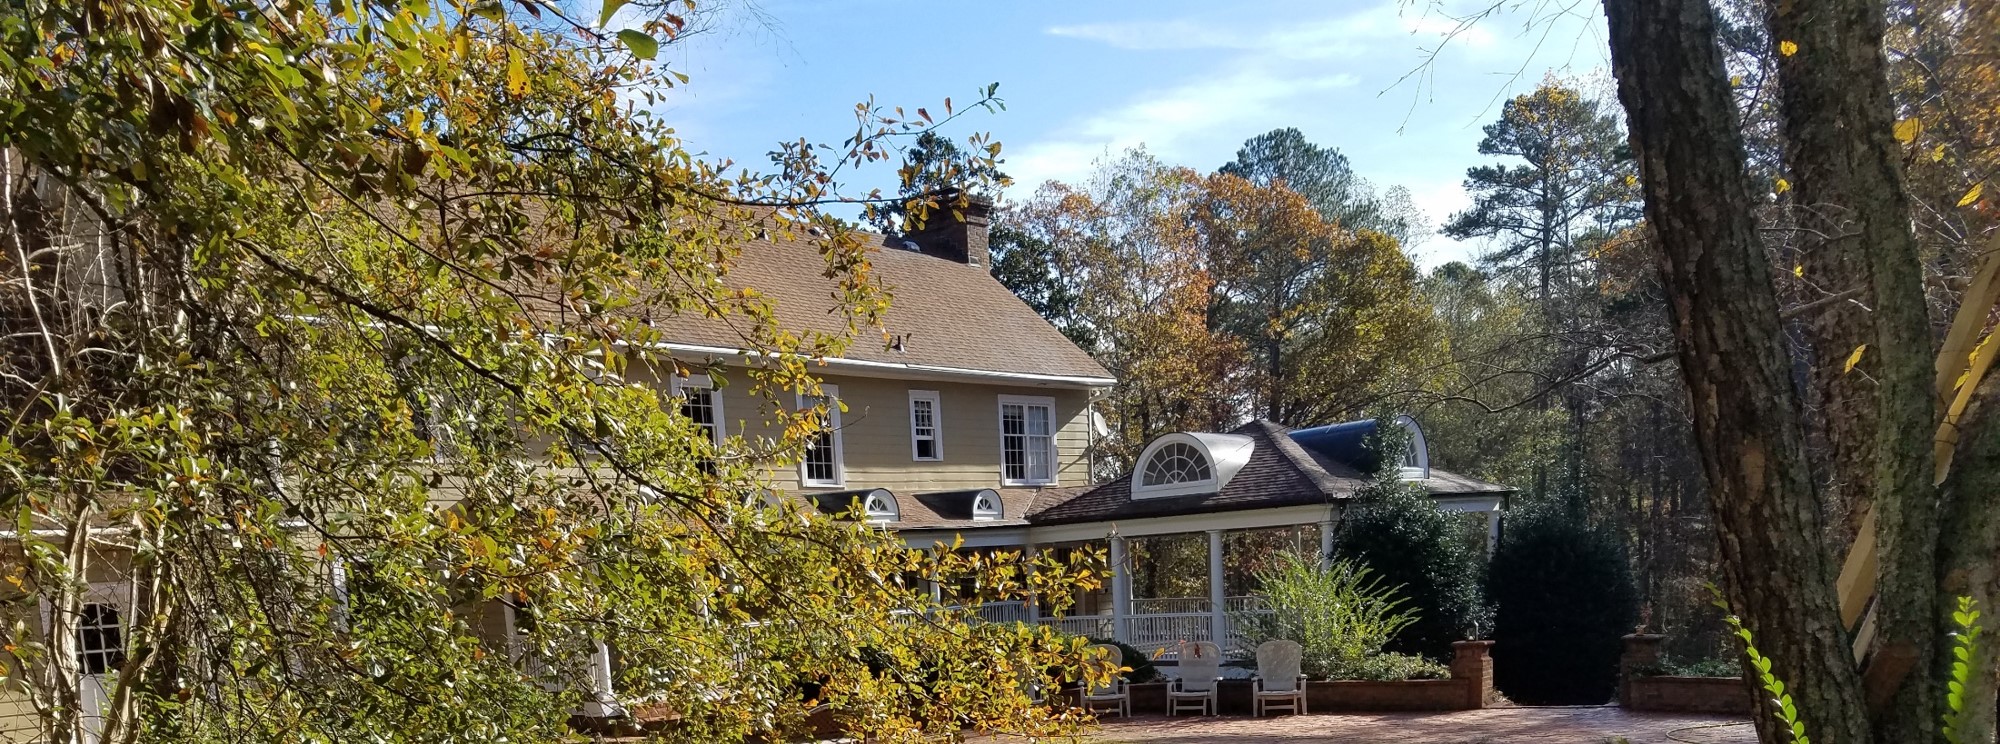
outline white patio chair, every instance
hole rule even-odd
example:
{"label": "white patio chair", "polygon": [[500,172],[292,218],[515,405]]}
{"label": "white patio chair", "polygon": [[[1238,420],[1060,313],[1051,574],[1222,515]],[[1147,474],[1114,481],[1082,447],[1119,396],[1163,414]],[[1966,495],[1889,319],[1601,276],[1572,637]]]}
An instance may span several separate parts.
{"label": "white patio chair", "polygon": [[[1105,686],[1086,689],[1083,693],[1084,708],[1088,713],[1096,714],[1100,708],[1116,712],[1121,717],[1130,717],[1130,695],[1123,676],[1119,673]],[[1109,661],[1115,666],[1122,667],[1123,652],[1118,646],[1107,644],[1094,644],[1087,647],[1087,652],[1092,658]]]}
{"label": "white patio chair", "polygon": [[1257,674],[1253,681],[1253,714],[1261,717],[1274,710],[1283,710],[1302,715],[1307,713],[1305,676],[1300,671],[1302,649],[1296,641],[1275,640],[1262,643],[1256,650]]}
{"label": "white patio chair", "polygon": [[1168,713],[1170,717],[1184,710],[1193,710],[1204,716],[1216,715],[1216,699],[1220,673],[1221,651],[1217,644],[1210,642],[1191,642],[1180,645],[1178,662],[1180,675],[1168,691],[1169,706]]}

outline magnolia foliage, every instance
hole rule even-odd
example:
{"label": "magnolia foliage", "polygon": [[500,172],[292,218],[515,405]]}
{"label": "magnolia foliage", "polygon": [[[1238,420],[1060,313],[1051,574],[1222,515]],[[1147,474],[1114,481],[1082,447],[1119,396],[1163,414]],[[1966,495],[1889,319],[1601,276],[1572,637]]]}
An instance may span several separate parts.
{"label": "magnolia foliage", "polygon": [[[47,741],[539,741],[568,737],[571,712],[661,714],[664,736],[702,741],[799,733],[813,712],[852,732],[900,740],[976,727],[1049,735],[1076,725],[1066,711],[1029,703],[1048,675],[1082,674],[1079,640],[1024,626],[977,625],[909,579],[975,580],[994,598],[1057,597],[1098,580],[1087,563],[1023,562],[904,550],[891,536],[770,499],[763,472],[795,454],[823,417],[770,404],[757,412],[772,435],[715,445],[667,399],[670,375],[703,371],[777,401],[816,387],[807,362],[859,342],[889,300],[871,278],[867,244],[814,206],[869,198],[843,194],[833,173],[886,156],[933,121],[863,104],[846,147],[785,146],[769,175],[733,174],[688,152],[653,106],[674,100],[686,76],[651,58],[704,17],[690,3],[608,8],[594,23],[548,1],[28,0],[0,14],[0,453],[0,501],[9,512],[7,681]],[[761,233],[812,240],[824,261],[797,269],[837,280],[842,331],[781,329],[760,294],[724,281],[745,242]],[[658,324],[676,315],[728,318],[756,365],[698,371],[657,351]],[[113,651],[79,661],[83,609],[109,596],[125,613]],[[609,656],[610,685],[593,684],[589,659]]]}

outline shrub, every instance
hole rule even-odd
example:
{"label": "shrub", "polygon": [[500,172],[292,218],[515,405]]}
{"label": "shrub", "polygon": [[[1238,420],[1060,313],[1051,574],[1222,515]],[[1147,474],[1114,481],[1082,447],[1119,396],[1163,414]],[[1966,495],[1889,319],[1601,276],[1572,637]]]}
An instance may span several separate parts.
{"label": "shrub", "polygon": [[1493,631],[1496,687],[1514,701],[1532,705],[1601,704],[1615,694],[1622,636],[1633,629],[1638,613],[1636,589],[1622,548],[1614,535],[1590,526],[1576,509],[1549,506],[1512,515],[1490,569],[1489,596],[1498,607]]}
{"label": "shrub", "polygon": [[1376,681],[1395,681],[1425,679],[1444,679],[1450,676],[1449,666],[1421,656],[1395,653],[1382,653],[1364,658],[1351,675],[1344,675],[1340,678]]}
{"label": "shrub", "polygon": [[1743,672],[1740,663],[1724,659],[1708,658],[1693,660],[1670,657],[1665,657],[1655,666],[1637,668],[1635,672],[1641,676],[1668,676],[1730,678],[1742,677]]}
{"label": "shrub", "polygon": [[1449,659],[1451,642],[1475,637],[1487,621],[1480,578],[1480,556],[1462,537],[1462,530],[1451,515],[1440,510],[1420,487],[1397,480],[1391,467],[1347,511],[1335,540],[1335,556],[1367,568],[1384,584],[1397,587],[1415,614],[1415,621],[1400,629],[1385,646],[1389,651],[1417,654],[1439,661]]}
{"label": "shrub", "polygon": [[1089,643],[1114,645],[1120,649],[1122,656],[1121,665],[1130,669],[1124,676],[1126,682],[1135,684],[1155,681],[1159,676],[1157,669],[1148,655],[1125,643],[1108,639],[1091,638]]}
{"label": "shrub", "polygon": [[1267,613],[1244,613],[1233,619],[1237,627],[1253,643],[1276,639],[1293,640],[1302,645],[1301,671],[1316,679],[1358,679],[1391,673],[1400,668],[1389,662],[1371,662],[1396,633],[1416,619],[1396,590],[1375,578],[1368,569],[1339,561],[1323,569],[1314,558],[1285,553],[1269,568],[1256,574]]}

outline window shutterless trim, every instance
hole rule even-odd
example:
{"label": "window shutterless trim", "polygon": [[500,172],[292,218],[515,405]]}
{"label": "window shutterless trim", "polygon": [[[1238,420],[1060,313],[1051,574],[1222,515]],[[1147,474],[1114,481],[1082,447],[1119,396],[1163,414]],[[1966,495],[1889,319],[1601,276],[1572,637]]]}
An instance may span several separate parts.
{"label": "window shutterless trim", "polygon": [[[911,451],[912,461],[942,461],[942,407],[938,391],[913,389],[909,391]],[[918,420],[919,402],[929,403],[929,434],[924,434]],[[931,454],[927,456],[923,455],[920,443],[927,440],[931,446]]]}
{"label": "window shutterless trim", "polygon": [[[1045,396],[999,395],[997,402],[997,424],[1000,441],[1000,478],[1003,486],[1034,486],[1057,485],[1059,481],[1059,462],[1057,458],[1056,438],[1060,428],[1056,415],[1054,398]],[[1008,478],[1006,410],[1010,406],[1022,407],[1022,432],[1018,435],[1022,440],[1022,478]],[[1046,445],[1042,448],[1048,470],[1047,478],[1032,478],[1032,460],[1030,456],[1034,451],[1034,440],[1039,435],[1032,435],[1027,430],[1029,419],[1028,410],[1039,407],[1047,411],[1048,432]]]}
{"label": "window shutterless trim", "polygon": [[809,477],[810,462],[806,459],[812,455],[810,450],[801,454],[799,469],[801,487],[841,487],[845,485],[844,454],[838,385],[821,384],[821,395],[817,397],[801,394],[797,396],[797,408],[802,411],[812,407],[824,399],[826,403],[825,435],[829,443],[833,478],[829,480],[815,480]]}
{"label": "window shutterless trim", "polygon": [[703,374],[693,374],[684,377],[678,376],[671,378],[672,394],[685,400],[688,390],[705,390],[713,421],[712,432],[712,444],[720,449],[727,437],[723,395],[714,385],[710,376]]}

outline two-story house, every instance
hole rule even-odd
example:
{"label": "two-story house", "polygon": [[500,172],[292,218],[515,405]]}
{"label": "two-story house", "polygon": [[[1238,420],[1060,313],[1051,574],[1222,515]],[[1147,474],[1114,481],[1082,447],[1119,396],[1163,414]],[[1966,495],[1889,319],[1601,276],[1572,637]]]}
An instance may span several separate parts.
{"label": "two-story house", "polygon": [[[1393,422],[1407,430],[1412,445],[1403,463],[1379,463],[1366,444],[1379,426],[1374,419],[1299,430],[1257,420],[1226,433],[1186,432],[1161,436],[1142,450],[1134,472],[1104,484],[1091,481],[1097,432],[1090,402],[1117,380],[988,274],[987,216],[977,204],[962,223],[948,219],[909,240],[885,239],[871,257],[874,272],[893,294],[883,329],[898,342],[888,347],[863,341],[819,369],[825,394],[845,404],[796,465],[771,472],[772,484],[830,514],[848,513],[894,531],[912,548],[955,543],[966,549],[1043,550],[1091,546],[1108,551],[1114,574],[1106,591],[1076,598],[1067,618],[1048,617],[1035,602],[998,603],[980,608],[992,620],[1058,623],[1071,632],[1130,641],[1150,651],[1190,638],[1229,639],[1229,613],[1256,609],[1254,590],[1226,580],[1233,551],[1267,550],[1273,535],[1327,553],[1345,507],[1385,465],[1431,492],[1439,507],[1481,521],[1489,547],[1497,540],[1500,508],[1509,488],[1433,468],[1421,428],[1407,416]],[[820,257],[801,243],[758,241],[745,249],[729,279],[772,298],[780,324],[798,330],[836,331],[832,283],[811,270]],[[1148,571],[1146,542],[1183,539],[1205,544],[1208,561],[1202,596],[1182,596],[1134,581]],[[763,404],[739,389],[698,377],[680,382],[689,417],[712,424],[715,436],[758,436],[757,423],[729,415]],[[662,326],[675,357],[696,366],[742,361],[728,326],[698,320]]]}
{"label": "two-story house", "polygon": [[[844,510],[858,496],[878,518],[890,523],[938,517],[937,510],[1015,521],[1053,488],[1089,485],[1091,454],[1097,434],[1089,408],[1093,398],[1116,382],[1109,373],[990,275],[985,208],[976,204],[961,222],[950,220],[908,240],[883,239],[870,257],[871,272],[891,295],[882,330],[896,341],[886,347],[866,331],[841,357],[826,359],[813,370],[826,396],[843,404],[829,408],[830,424],[793,464],[774,468],[769,481],[786,493],[806,497],[829,510]],[[756,399],[745,384],[728,385],[729,367],[744,362],[737,330],[719,320],[677,317],[658,321],[668,353],[695,368],[720,370],[721,384],[709,374],[677,379],[687,415],[708,426],[716,440],[771,434],[755,412],[770,402]],[[803,242],[760,239],[745,246],[727,281],[755,289],[773,304],[780,327],[839,333],[835,284],[812,269],[823,262],[815,248]],[[779,401],[804,408],[817,401]]]}

